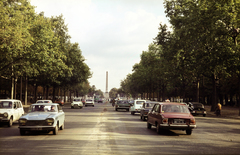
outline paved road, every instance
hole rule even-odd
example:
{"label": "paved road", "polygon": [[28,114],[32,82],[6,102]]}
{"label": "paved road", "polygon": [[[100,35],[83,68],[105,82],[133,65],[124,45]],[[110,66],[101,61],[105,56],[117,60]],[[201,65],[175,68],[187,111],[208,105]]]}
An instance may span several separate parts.
{"label": "paved road", "polygon": [[145,121],[141,121],[139,115],[130,115],[130,112],[120,111],[114,111],[113,107],[107,103],[96,103],[94,107],[85,107],[82,109],[71,109],[69,104],[64,107],[66,115],[65,129],[58,132],[58,135],[52,135],[52,132],[48,133],[34,133],[24,136],[20,136],[17,122],[10,128],[3,126],[0,127],[0,154],[17,154],[19,155],[24,154],[28,155],[37,154],[51,154],[49,155],[58,154],[76,155],[83,154],[152,154],[234,154],[239,154],[240,150],[240,120],[198,116],[196,117],[197,127],[190,136],[185,134],[185,131],[167,131],[159,135],[156,132],[156,128],[148,129]]}

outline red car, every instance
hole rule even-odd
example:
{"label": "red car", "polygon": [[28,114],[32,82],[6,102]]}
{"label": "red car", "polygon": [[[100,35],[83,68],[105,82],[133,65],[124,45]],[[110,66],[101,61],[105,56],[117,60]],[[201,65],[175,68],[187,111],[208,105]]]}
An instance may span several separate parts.
{"label": "red car", "polygon": [[192,133],[192,129],[196,128],[196,124],[195,119],[190,112],[187,105],[181,103],[169,102],[162,102],[154,105],[152,109],[149,113],[148,115],[147,126],[148,129],[151,129],[152,126],[155,126],[157,130],[157,133],[162,133],[160,132],[164,129],[171,130],[185,130],[187,135],[191,135]]}
{"label": "red car", "polygon": [[58,103],[59,105],[64,106],[64,100],[62,99],[56,99],[54,103]]}

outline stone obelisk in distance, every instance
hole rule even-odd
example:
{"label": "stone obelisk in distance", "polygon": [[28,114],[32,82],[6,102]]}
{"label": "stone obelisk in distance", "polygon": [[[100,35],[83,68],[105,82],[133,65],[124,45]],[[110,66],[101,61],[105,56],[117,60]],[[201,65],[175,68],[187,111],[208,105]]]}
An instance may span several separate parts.
{"label": "stone obelisk in distance", "polygon": [[106,73],[106,88],[105,95],[104,95],[107,100],[109,98],[108,87],[108,70]]}

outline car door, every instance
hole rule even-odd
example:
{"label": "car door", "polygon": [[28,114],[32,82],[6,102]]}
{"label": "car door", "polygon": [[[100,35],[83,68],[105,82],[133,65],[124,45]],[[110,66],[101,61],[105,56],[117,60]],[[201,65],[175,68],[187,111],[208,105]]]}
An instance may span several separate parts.
{"label": "car door", "polygon": [[19,118],[24,114],[24,110],[21,102],[20,100],[18,103],[19,107],[18,105],[19,117]]}
{"label": "car door", "polygon": [[155,104],[150,112],[149,112],[148,117],[148,121],[150,124],[154,124],[153,121],[154,123],[153,113],[154,115],[154,110],[156,106],[156,104]]}
{"label": "car door", "polygon": [[146,102],[145,104],[144,102],[140,111],[140,115],[144,116],[144,111]]}
{"label": "car door", "polygon": [[155,122],[159,121],[158,120],[159,110],[159,104],[156,104],[152,113],[152,124],[156,125],[155,124]]}
{"label": "car door", "polygon": [[57,105],[58,111],[58,112],[59,126],[63,126],[61,125],[63,124],[65,119],[65,115],[62,109],[59,105]]}
{"label": "car door", "polygon": [[14,121],[18,120],[20,116],[18,115],[20,115],[18,109],[18,103],[19,102],[15,101],[13,103],[13,121]]}

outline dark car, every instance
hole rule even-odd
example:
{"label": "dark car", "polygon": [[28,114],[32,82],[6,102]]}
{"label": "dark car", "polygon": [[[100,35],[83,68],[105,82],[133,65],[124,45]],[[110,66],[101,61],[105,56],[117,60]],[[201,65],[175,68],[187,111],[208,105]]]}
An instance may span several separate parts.
{"label": "dark car", "polygon": [[99,98],[98,103],[103,103],[103,101],[104,100],[100,99]]}
{"label": "dark car", "polygon": [[172,102],[161,102],[163,103],[158,103],[154,105],[152,109],[149,113],[148,115],[147,126],[148,129],[151,129],[152,126],[155,126],[157,130],[157,133],[161,133],[162,130],[185,130],[187,135],[191,135],[192,133],[192,129],[196,128],[196,124],[195,119],[188,109],[188,106],[184,104],[180,103]]}
{"label": "dark car", "polygon": [[126,109],[124,110],[129,111],[130,105],[129,101],[127,100],[119,100],[115,103],[115,107],[114,105],[116,111],[118,111],[118,109]]}
{"label": "dark car", "polygon": [[148,118],[148,113],[152,108],[154,105],[155,104],[159,102],[148,101],[145,103],[143,103],[143,105],[140,111],[140,119],[142,120],[146,120],[147,116]]}
{"label": "dark car", "polygon": [[205,117],[207,113],[205,109],[203,104],[202,103],[194,102],[189,102],[188,105],[189,105],[189,109],[192,115],[196,116],[197,115],[203,115],[203,117]]}

